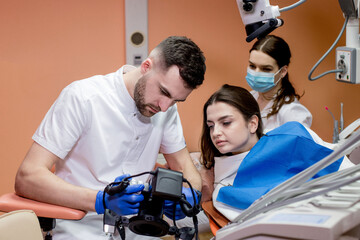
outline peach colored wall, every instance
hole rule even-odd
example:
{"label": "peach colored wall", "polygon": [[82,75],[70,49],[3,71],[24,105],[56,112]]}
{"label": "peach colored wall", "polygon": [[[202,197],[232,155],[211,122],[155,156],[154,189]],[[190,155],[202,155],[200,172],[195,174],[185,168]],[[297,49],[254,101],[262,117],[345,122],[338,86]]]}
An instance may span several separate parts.
{"label": "peach colored wall", "polygon": [[[0,27],[1,31],[0,46],[0,163],[0,193],[12,191],[16,171],[32,141],[31,137],[44,115],[63,87],[75,80],[98,74],[113,72],[125,62],[124,47],[124,0],[79,0],[75,1],[65,0],[58,1],[38,0],[29,1],[18,0],[14,1],[3,1],[0,11]],[[178,105],[184,127],[184,132],[190,151],[197,151],[202,119],[201,111],[203,104],[209,95],[225,83],[239,85],[249,89],[244,78],[248,59],[248,50],[252,44],[245,41],[245,32],[235,0],[181,0],[149,0],[149,49],[153,47],[164,38],[170,35],[186,35],[194,40],[203,50],[207,58],[207,70],[205,83],[191,95],[186,102]],[[333,73],[314,82],[307,81],[307,75],[312,67],[331,45],[337,36],[343,24],[343,17],[337,0],[328,0],[326,8],[319,0],[308,0],[304,5],[281,14],[286,24],[273,33],[286,39],[292,50],[293,57],[290,67],[290,77],[299,92],[305,94],[301,101],[313,114],[313,128],[325,141],[331,141],[332,129],[332,120],[324,107],[328,106],[338,119],[341,101],[344,103],[345,126],[360,117],[359,97],[360,86],[336,82]],[[334,68],[335,60],[333,51],[320,66],[313,76]],[[283,7],[292,4],[295,0],[273,0],[271,4]],[[345,45],[345,37],[342,37],[339,46]]]}
{"label": "peach colored wall", "polygon": [[60,0],[35,0],[31,1],[21,0],[14,1],[2,1],[0,11],[0,28],[1,32],[0,45],[0,142],[0,193],[12,191],[16,171],[32,142],[31,137],[47,111],[62,89],[72,81],[98,74],[105,74],[114,71],[125,62],[124,48],[124,1],[112,0],[101,1],[91,0]]}

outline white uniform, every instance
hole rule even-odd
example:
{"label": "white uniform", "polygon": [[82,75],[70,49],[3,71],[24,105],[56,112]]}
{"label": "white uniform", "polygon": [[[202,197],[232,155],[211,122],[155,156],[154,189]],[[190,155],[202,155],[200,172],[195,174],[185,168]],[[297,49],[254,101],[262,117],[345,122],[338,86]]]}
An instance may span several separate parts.
{"label": "white uniform", "polygon": [[[220,188],[224,186],[232,186],[236,176],[239,167],[241,163],[246,156],[250,152],[248,151],[243,153],[231,156],[215,157],[214,172],[214,191],[212,196],[213,202],[214,207],[220,212],[227,218],[232,221],[244,210],[232,207],[221,202],[216,201]],[[317,134],[310,129],[306,128],[312,137],[314,141],[320,145],[333,149],[335,146],[335,144],[328,143],[323,141]],[[345,155],[344,158],[340,166],[339,170],[354,166]]]}
{"label": "white uniform", "polygon": [[[273,100],[270,101],[261,112],[262,120],[265,132],[273,129],[287,122],[292,121],[296,121],[302,123],[306,127],[310,128],[312,123],[312,115],[308,109],[304,106],[296,99],[289,104],[285,104],[280,108],[278,113],[267,118],[267,114],[271,112],[271,108],[273,104]],[[253,90],[251,93],[257,101],[259,96],[258,92]]]}
{"label": "white uniform", "polygon": [[[134,101],[128,92],[123,81],[123,74],[132,69],[132,66],[124,66],[116,72],[103,76],[94,76],[90,78],[74,82],[64,89],[45,117],[33,137],[35,141],[62,159],[56,163],[56,175],[68,182],[75,185],[97,190],[102,190],[109,183],[114,181],[116,177],[126,173],[135,174],[152,170],[156,161],[159,151],[168,154],[184,149],[185,145],[181,124],[176,105],[172,106],[165,112],[160,112],[150,118],[142,116],[136,107]],[[95,213],[89,213],[85,218],[79,221],[70,221],[58,220],[54,233],[54,239],[110,239],[102,233],[102,216]],[[135,179],[146,181],[148,174]],[[138,239],[147,239],[143,235]],[[135,235],[127,238],[134,239]]]}

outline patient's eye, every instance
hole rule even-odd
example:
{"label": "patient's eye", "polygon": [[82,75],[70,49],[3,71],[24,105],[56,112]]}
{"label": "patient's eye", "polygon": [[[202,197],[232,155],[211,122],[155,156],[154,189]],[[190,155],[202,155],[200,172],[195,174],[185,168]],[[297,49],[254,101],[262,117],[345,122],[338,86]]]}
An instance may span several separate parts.
{"label": "patient's eye", "polygon": [[224,126],[228,126],[233,122],[230,121],[226,121],[222,123]]}

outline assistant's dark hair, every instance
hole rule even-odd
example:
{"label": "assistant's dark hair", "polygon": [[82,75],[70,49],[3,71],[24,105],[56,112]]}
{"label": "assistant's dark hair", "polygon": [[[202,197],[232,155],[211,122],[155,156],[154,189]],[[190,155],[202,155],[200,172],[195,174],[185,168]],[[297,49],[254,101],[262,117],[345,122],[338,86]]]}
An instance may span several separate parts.
{"label": "assistant's dark hair", "polygon": [[205,58],[200,48],[190,39],[184,36],[170,36],[161,42],[155,49],[159,50],[161,64],[167,69],[175,64],[179,69],[180,75],[186,84],[188,88],[194,89],[203,83],[205,71],[206,71]]}
{"label": "assistant's dark hair", "polygon": [[203,108],[203,122],[201,140],[201,148],[202,160],[205,167],[210,169],[214,164],[214,157],[226,155],[219,152],[212,142],[210,134],[210,130],[207,124],[207,108],[214,103],[218,102],[222,102],[230,105],[236,108],[243,116],[247,123],[254,115],[258,117],[258,127],[256,131],[256,134],[259,139],[263,136],[263,125],[261,119],[260,110],[258,104],[256,100],[249,91],[241,87],[234,86],[225,84],[219,90],[212,94],[205,104]]}
{"label": "assistant's dark hair", "polygon": [[[291,52],[289,47],[287,43],[281,38],[277,36],[272,35],[268,35],[264,37],[257,40],[249,52],[256,50],[260,51],[266,54],[275,59],[279,69],[284,66],[290,64]],[[281,87],[277,93],[276,97],[275,97],[271,112],[266,117],[277,114],[280,109],[284,104],[288,104],[294,101],[296,97],[299,100],[301,96],[297,93],[295,89],[289,79],[288,73],[281,79]]]}

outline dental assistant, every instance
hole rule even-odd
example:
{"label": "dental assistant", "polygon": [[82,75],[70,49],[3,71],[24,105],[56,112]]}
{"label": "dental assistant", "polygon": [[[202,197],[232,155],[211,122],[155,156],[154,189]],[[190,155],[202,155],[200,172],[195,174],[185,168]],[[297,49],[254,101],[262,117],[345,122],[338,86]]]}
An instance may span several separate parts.
{"label": "dental assistant", "polygon": [[253,90],[251,93],[257,101],[260,107],[262,120],[265,132],[275,128],[289,121],[298,121],[310,129],[312,122],[312,115],[308,109],[299,102],[301,96],[296,91],[289,79],[288,68],[290,62],[291,54],[289,46],[282,38],[272,35],[267,35],[256,42],[250,50],[249,62],[246,79],[248,84]]}

